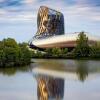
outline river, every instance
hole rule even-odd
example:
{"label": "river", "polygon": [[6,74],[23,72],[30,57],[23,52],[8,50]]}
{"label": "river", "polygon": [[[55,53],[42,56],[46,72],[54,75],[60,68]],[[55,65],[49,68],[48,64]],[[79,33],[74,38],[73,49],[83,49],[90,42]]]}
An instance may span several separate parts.
{"label": "river", "polygon": [[32,59],[34,63],[31,63],[30,66],[19,67],[15,68],[15,67],[4,68],[0,68],[0,100],[100,100],[100,61],[98,60],[80,60],[56,59]]}

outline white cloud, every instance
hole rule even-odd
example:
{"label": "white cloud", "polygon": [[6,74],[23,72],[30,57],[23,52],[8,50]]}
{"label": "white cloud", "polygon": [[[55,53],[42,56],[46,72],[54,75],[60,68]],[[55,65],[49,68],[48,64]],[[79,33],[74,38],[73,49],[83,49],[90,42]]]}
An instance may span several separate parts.
{"label": "white cloud", "polygon": [[99,22],[98,21],[100,22],[100,15],[96,16],[92,16],[91,18],[94,22],[95,21]]}
{"label": "white cloud", "polygon": [[[75,0],[75,1],[79,2],[74,5],[69,5],[63,1],[61,0],[59,0],[59,3],[58,0],[46,0],[39,2],[37,1],[39,0],[22,0],[24,4],[25,2],[27,5],[27,6],[22,7],[24,6],[22,6],[20,9],[20,7],[16,10],[16,8],[15,8],[8,10],[0,9],[0,19],[3,19],[5,22],[5,20],[8,21],[6,20],[10,21],[8,20],[15,21],[32,21],[37,19],[36,16],[37,18],[37,13],[40,6],[42,5],[46,6],[45,5],[51,8],[61,11],[64,15],[66,22],[68,17],[70,20],[70,22],[75,21],[83,21],[80,19],[83,19],[87,21],[100,21],[100,16],[99,12],[100,10],[98,10],[99,8],[87,6],[81,6],[80,3],[84,2],[82,1],[84,0],[79,1],[81,0]],[[12,16],[13,13],[16,13],[16,16]],[[16,11],[19,10],[21,12]],[[30,5],[29,6],[28,4],[32,4]],[[85,3],[86,1],[86,0],[84,1]],[[6,17],[5,15],[6,13]],[[23,10],[20,10],[21,9]]]}
{"label": "white cloud", "polygon": [[6,15],[6,10],[2,9],[0,9],[0,16],[4,15],[5,13]]}
{"label": "white cloud", "polygon": [[24,3],[29,4],[35,3],[37,0],[23,0]]}
{"label": "white cloud", "polygon": [[23,4],[30,5],[34,5],[37,1],[38,0],[22,0],[21,3]]}
{"label": "white cloud", "polygon": [[16,22],[14,23],[19,22],[33,22],[33,20],[36,24],[37,19],[37,15],[30,12],[23,12],[17,15],[6,15],[5,17],[5,15],[1,17],[0,18],[0,22],[4,22],[9,23]]}

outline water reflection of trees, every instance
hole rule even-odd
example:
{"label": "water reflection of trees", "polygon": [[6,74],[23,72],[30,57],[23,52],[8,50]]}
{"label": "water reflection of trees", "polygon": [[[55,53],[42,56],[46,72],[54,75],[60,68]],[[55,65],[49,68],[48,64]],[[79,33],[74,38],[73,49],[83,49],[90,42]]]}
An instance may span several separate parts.
{"label": "water reflection of trees", "polygon": [[51,77],[52,76],[39,75],[36,77],[38,85],[37,90],[38,100],[50,100],[48,99],[61,100],[63,98],[64,94],[64,79]]}
{"label": "water reflection of trees", "polygon": [[87,62],[81,61],[80,60],[77,64],[77,67],[76,72],[78,76],[79,80],[84,81],[88,75],[88,69]]}
{"label": "water reflection of trees", "polygon": [[17,73],[18,72],[25,72],[30,70],[31,69],[27,66],[21,66],[23,67],[19,66],[21,67],[10,67],[0,68],[0,72],[1,74],[11,76]]}
{"label": "water reflection of trees", "polygon": [[87,61],[82,60],[76,61],[78,60],[74,61],[67,61],[67,63],[56,60],[48,61],[50,60],[46,61],[40,63],[41,67],[41,68],[51,70],[62,71],[67,73],[68,72],[78,73],[77,74],[80,81],[84,81],[88,75],[89,68],[90,66]]}

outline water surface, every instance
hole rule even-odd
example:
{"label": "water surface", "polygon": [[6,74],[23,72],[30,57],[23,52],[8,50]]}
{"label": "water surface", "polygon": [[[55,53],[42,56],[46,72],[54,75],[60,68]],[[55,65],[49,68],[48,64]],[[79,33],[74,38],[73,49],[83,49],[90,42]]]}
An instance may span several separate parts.
{"label": "water surface", "polygon": [[1,68],[0,71],[0,100],[41,100],[39,99],[46,100],[90,100],[100,100],[100,61],[86,60],[59,60],[41,59],[34,59],[32,60],[36,63],[32,63],[30,66],[22,67],[14,68],[16,67],[6,68]]}

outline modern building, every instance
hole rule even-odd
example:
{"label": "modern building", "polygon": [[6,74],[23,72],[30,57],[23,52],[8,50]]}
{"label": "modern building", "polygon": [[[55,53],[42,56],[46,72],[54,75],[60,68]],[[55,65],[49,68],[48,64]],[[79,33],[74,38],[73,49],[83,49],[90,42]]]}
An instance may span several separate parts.
{"label": "modern building", "polygon": [[[65,36],[64,27],[64,17],[62,13],[57,11],[44,6],[41,6],[38,13],[37,22],[37,26],[38,30],[34,37],[33,36],[32,40],[30,40],[29,44],[30,48],[35,48],[33,49],[40,48],[38,49],[52,48],[56,47],[63,48],[67,47],[68,48],[74,48],[76,45],[77,35],[78,37],[79,32],[75,33],[72,33],[68,34],[68,32]],[[87,33],[85,34],[88,36],[89,40],[89,45],[90,45],[100,40],[99,37],[93,36]]]}
{"label": "modern building", "polygon": [[37,26],[38,30],[35,36],[33,37],[36,38],[43,38],[52,36],[56,35],[60,35],[64,34],[64,19],[63,14],[57,11],[51,9],[47,7],[41,6],[38,13],[37,22]]}

